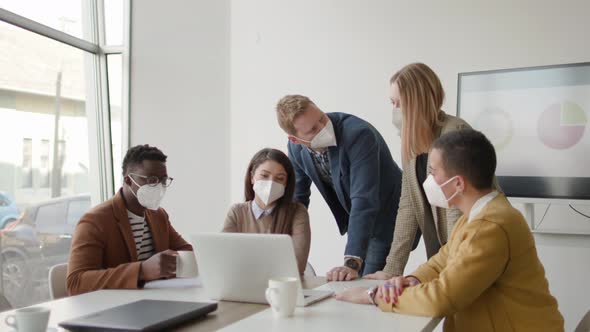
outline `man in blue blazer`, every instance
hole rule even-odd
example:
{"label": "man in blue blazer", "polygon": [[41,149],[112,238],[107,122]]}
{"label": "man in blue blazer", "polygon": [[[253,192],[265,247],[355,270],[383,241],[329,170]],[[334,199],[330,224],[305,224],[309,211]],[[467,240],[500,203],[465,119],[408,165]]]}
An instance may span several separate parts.
{"label": "man in blue blazer", "polygon": [[308,207],[310,200],[310,187],[312,182],[316,185],[332,212],[342,235],[348,232],[348,240],[345,248],[343,265],[334,268],[327,273],[328,280],[352,280],[362,275],[381,270],[384,266],[392,241],[401,188],[401,171],[394,161],[383,138],[371,124],[353,115],[342,113],[323,113],[309,98],[299,95],[287,95],[280,100],[276,108],[279,125],[289,135],[288,152],[296,174],[295,199]]}

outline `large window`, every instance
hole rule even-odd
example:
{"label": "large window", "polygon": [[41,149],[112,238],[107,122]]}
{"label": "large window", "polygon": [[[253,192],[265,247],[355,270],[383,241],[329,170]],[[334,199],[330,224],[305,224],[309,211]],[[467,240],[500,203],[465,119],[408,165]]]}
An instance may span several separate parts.
{"label": "large window", "polygon": [[81,216],[92,206],[112,196],[121,179],[120,166],[122,156],[128,145],[128,62],[129,0],[59,0],[51,1],[17,0],[0,0],[0,118],[0,200],[0,296],[7,300],[13,308],[35,304],[50,299],[47,279],[50,266],[67,262],[73,230]]}
{"label": "large window", "polygon": [[23,138],[22,145],[22,150],[23,152],[21,169],[22,177],[21,186],[24,188],[31,188],[32,186],[32,138]]}

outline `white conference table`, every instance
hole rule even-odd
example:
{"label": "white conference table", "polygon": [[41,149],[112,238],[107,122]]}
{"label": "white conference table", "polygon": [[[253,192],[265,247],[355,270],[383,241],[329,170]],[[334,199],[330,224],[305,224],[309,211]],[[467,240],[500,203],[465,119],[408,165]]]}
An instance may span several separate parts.
{"label": "white conference table", "polygon": [[[402,331],[432,331],[442,319],[437,318],[410,316],[381,312],[373,306],[346,303],[331,298],[304,308],[297,308],[293,318],[275,318],[268,305],[220,301],[217,310],[204,318],[191,321],[172,330],[175,331],[246,331],[253,330],[262,331],[336,330],[340,332],[351,331],[357,332],[369,328],[373,330]],[[59,322],[142,299],[210,302],[203,287],[189,287],[187,288],[171,288],[132,290],[102,290],[42,303],[36,306],[44,306],[51,309],[49,327],[57,328],[58,331],[68,331],[57,326]],[[323,277],[306,277],[303,281],[303,288],[325,288],[329,286]],[[11,331],[4,323],[5,316],[14,311],[0,312],[0,331]]]}

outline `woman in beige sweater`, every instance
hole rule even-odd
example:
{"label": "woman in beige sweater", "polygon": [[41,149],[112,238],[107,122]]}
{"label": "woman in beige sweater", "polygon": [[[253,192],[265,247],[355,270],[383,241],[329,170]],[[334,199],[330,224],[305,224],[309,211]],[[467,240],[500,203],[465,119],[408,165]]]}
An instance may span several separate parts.
{"label": "woman in beige sweater", "polygon": [[245,202],[234,204],[228,212],[222,232],[287,234],[292,237],[295,254],[300,274],[304,272],[306,266],[310,248],[311,235],[308,212],[302,204],[293,201],[295,182],[295,174],[289,158],[280,150],[265,148],[254,155],[248,167],[245,177]]}

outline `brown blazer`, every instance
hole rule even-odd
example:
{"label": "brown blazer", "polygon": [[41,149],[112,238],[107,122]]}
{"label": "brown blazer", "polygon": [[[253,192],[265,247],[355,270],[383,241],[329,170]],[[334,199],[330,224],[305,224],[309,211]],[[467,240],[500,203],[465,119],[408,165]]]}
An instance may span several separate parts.
{"label": "brown blazer", "polygon": [[[101,289],[135,289],[143,287],[143,282],[139,282],[140,262],[137,258],[137,253],[133,235],[128,219],[126,204],[120,190],[114,197],[92,209],[83,216],[76,227],[70,253],[66,283],[67,289],[70,295],[74,295]],[[174,230],[164,209],[146,210],[145,214],[152,236],[153,245],[156,253],[169,249],[174,250],[193,250],[191,246]]]}

